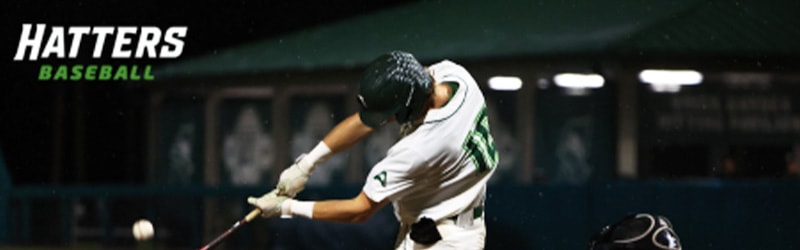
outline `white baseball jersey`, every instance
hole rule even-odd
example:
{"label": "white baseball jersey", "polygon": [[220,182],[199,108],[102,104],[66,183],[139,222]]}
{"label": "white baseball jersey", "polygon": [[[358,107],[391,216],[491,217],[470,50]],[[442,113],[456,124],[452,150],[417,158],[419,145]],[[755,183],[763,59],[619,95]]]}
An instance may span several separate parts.
{"label": "white baseball jersey", "polygon": [[450,61],[445,60],[431,66],[427,69],[437,83],[448,82],[458,84],[458,88],[449,101],[442,107],[428,111],[422,124],[414,131],[401,139],[389,149],[386,157],[374,166],[367,177],[363,190],[370,199],[377,202],[387,199],[392,201],[398,220],[402,223],[413,223],[424,217],[438,220],[451,217],[483,204],[486,191],[486,184],[498,164],[498,155],[490,132],[484,97],[476,82],[464,68]]}

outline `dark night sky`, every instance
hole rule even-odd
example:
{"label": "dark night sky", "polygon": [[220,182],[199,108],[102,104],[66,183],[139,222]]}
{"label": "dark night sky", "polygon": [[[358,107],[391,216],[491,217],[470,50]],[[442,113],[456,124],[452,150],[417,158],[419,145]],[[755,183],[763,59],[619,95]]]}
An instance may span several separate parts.
{"label": "dark night sky", "polygon": [[[313,27],[404,4],[411,1],[313,1],[309,0],[289,1],[160,1],[152,0],[120,1],[116,0],[74,1],[11,0],[2,2],[3,30],[3,68],[0,80],[0,146],[15,184],[46,184],[55,179],[64,184],[76,182],[102,183],[113,182],[137,182],[144,178],[135,168],[142,165],[141,140],[136,139],[139,135],[119,131],[136,131],[144,114],[142,108],[145,95],[141,89],[113,82],[40,82],[35,79],[41,64],[149,64],[156,65],[187,59],[240,44],[283,35],[299,30]],[[17,62],[13,61],[23,23],[45,23],[51,26],[156,26],[164,30],[170,26],[188,26],[184,50],[179,59],[151,59],[138,61],[134,59],[92,59],[89,54],[94,43],[83,42],[78,59],[52,59]],[[75,154],[71,150],[76,141],[74,134],[77,128],[82,128],[86,136],[86,177],[75,177]],[[61,142],[65,149],[60,158],[55,156],[54,127],[61,127],[65,136]],[[63,162],[60,177],[53,177],[51,173],[54,161]],[[59,105],[65,111],[61,126],[53,118]],[[87,121],[82,126],[73,119],[79,112]],[[74,109],[80,102],[88,108],[81,112]],[[109,45],[113,39],[108,39],[105,48],[109,50]]]}

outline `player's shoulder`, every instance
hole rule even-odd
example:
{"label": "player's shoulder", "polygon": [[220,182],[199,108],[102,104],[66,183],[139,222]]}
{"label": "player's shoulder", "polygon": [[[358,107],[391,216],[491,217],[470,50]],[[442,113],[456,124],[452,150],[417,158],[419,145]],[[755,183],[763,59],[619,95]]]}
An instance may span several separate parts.
{"label": "player's shoulder", "polygon": [[462,66],[456,63],[449,60],[443,60],[428,67],[429,72],[437,82],[445,82],[445,81],[462,83],[469,84],[474,81],[470,73]]}
{"label": "player's shoulder", "polygon": [[434,72],[432,73],[439,72],[447,72],[462,71],[466,71],[466,69],[462,66],[452,61],[448,60],[443,60],[441,61],[433,64],[428,67]]}
{"label": "player's shoulder", "polygon": [[445,59],[431,65],[431,67],[442,67],[451,66],[460,67],[460,65],[450,60],[446,59]]}

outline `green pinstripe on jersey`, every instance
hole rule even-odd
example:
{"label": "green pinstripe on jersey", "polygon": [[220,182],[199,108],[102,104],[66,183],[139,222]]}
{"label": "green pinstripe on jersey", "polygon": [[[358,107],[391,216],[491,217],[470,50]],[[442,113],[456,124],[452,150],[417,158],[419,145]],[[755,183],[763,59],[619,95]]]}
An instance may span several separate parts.
{"label": "green pinstripe on jersey", "polygon": [[493,168],[497,165],[499,157],[495,144],[490,132],[486,106],[484,105],[479,113],[476,117],[474,124],[474,128],[468,133],[462,147],[467,154],[468,154],[479,173]]}

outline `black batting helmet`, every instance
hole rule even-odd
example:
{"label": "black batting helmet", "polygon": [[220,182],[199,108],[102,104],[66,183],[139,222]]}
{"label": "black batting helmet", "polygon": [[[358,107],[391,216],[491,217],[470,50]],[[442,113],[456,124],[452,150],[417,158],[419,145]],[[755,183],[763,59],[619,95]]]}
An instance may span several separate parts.
{"label": "black batting helmet", "polygon": [[409,53],[401,51],[393,51],[377,57],[369,64],[359,84],[359,92],[357,98],[360,105],[360,117],[363,123],[371,127],[377,127],[390,120],[393,115],[400,124],[416,120],[421,114],[425,104],[429,98],[432,91],[432,77],[427,73],[422,65]]}

